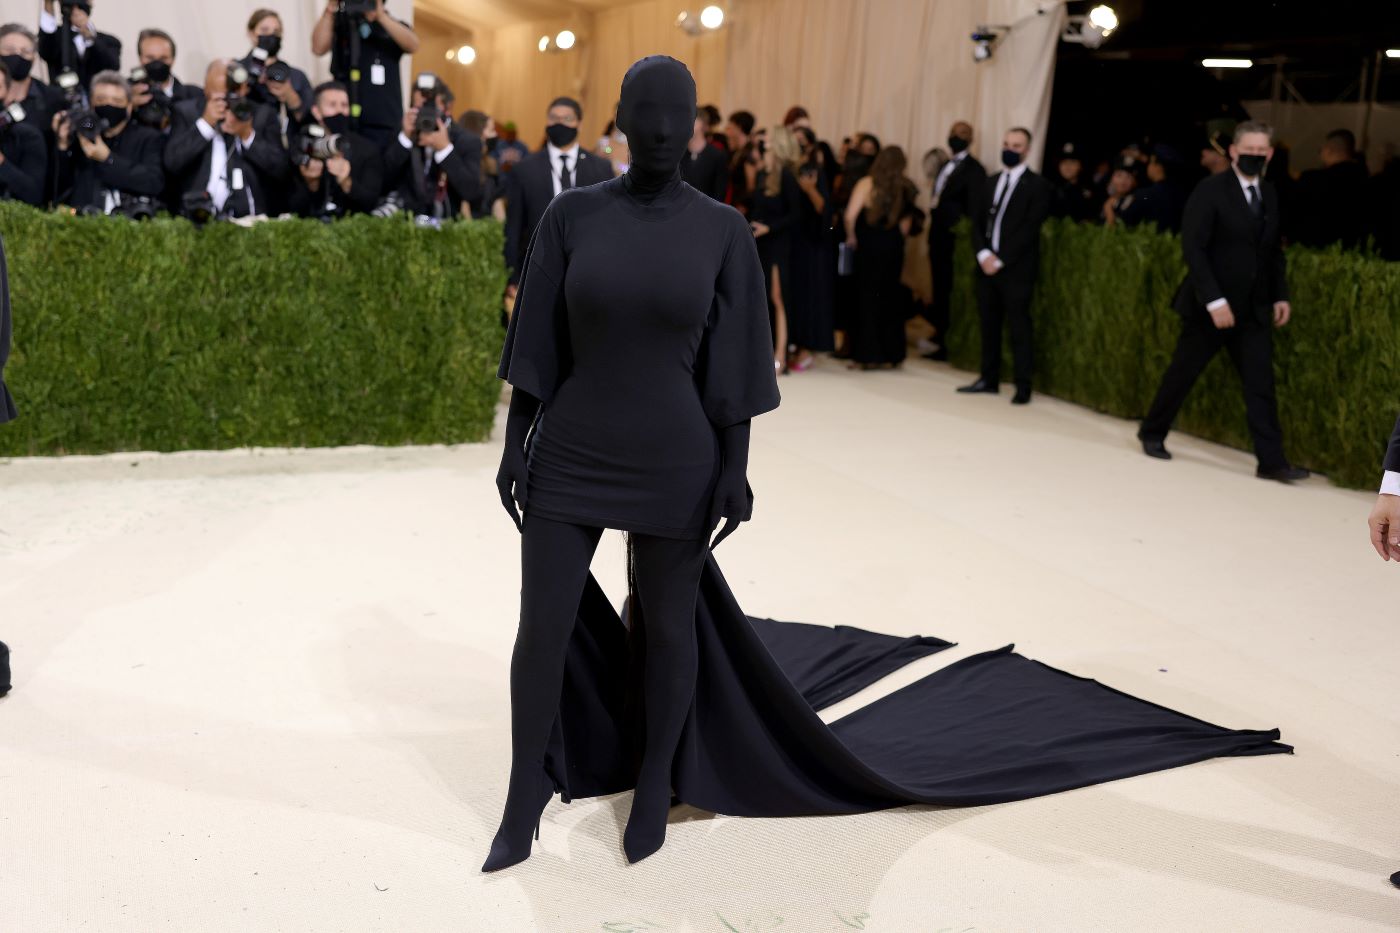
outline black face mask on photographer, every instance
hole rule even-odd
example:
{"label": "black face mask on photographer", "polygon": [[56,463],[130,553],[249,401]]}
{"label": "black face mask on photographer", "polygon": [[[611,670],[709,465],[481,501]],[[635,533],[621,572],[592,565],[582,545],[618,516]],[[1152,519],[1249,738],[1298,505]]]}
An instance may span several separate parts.
{"label": "black face mask on photographer", "polygon": [[29,77],[33,66],[33,62],[17,54],[0,56],[3,61],[10,75],[12,81],[22,81]]}
{"label": "black face mask on photographer", "polygon": [[280,50],[283,38],[279,35],[271,34],[269,35],[258,35],[257,40],[256,47],[266,52],[269,58],[276,57]]}
{"label": "black face mask on photographer", "polygon": [[337,114],[324,117],[321,122],[329,133],[337,135],[348,133],[350,130],[350,118],[348,114]]}
{"label": "black face mask on photographer", "polygon": [[147,81],[152,88],[165,83],[171,76],[171,68],[169,64],[161,60],[153,60],[143,66],[146,73]]}
{"label": "black face mask on photographer", "polygon": [[101,105],[93,108],[94,113],[107,123],[108,128],[114,128],[128,120],[128,112],[126,108],[113,105]]}
{"label": "black face mask on photographer", "polygon": [[549,141],[558,148],[565,148],[576,140],[578,132],[577,127],[571,127],[561,124],[551,124],[546,127],[546,135]]}

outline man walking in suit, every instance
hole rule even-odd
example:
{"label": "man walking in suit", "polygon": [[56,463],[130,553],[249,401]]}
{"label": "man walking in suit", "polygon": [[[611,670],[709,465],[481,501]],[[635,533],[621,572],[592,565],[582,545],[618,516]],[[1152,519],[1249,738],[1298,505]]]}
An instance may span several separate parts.
{"label": "man walking in suit", "polygon": [[547,112],[546,147],[523,158],[507,177],[506,262],[511,271],[507,291],[508,298],[513,301],[523,263],[524,254],[539,220],[550,201],[564,189],[590,185],[610,179],[613,175],[610,161],[590,153],[578,145],[577,137],[582,115],[580,103],[568,97],[560,97],[552,101]]}
{"label": "man walking in suit", "polygon": [[952,157],[939,172],[934,183],[928,231],[928,248],[932,286],[932,300],[929,312],[929,321],[935,329],[938,348],[922,355],[927,359],[948,360],[947,339],[951,318],[950,300],[952,284],[955,241],[952,228],[963,218],[970,215],[976,192],[986,185],[986,173],[981,163],[971,154],[970,147],[973,141],[973,127],[965,121],[957,121],[950,128],[947,143]]}
{"label": "man walking in suit", "polygon": [[1172,459],[1163,442],[1179,409],[1202,371],[1222,347],[1226,349],[1243,382],[1248,421],[1258,462],[1257,477],[1288,482],[1307,478],[1308,471],[1290,464],[1285,457],[1276,403],[1272,353],[1272,329],[1286,325],[1291,316],[1280,237],[1280,215],[1276,190],[1261,177],[1272,152],[1273,127],[1255,120],[1238,124],[1229,151],[1233,168],[1202,180],[1186,202],[1182,228],[1182,247],[1189,274],[1178,290],[1173,305],[1184,321],[1172,360],[1138,435],[1146,455],[1163,460]]}
{"label": "man walking in suit", "polygon": [[[1369,518],[1370,537],[1372,545],[1383,560],[1400,562],[1400,419],[1398,419],[1391,437],[1384,465],[1385,472],[1378,500]],[[1400,870],[1390,876],[1390,882],[1400,888]]]}
{"label": "man walking in suit", "polygon": [[1052,188],[1043,177],[1030,170],[1025,161],[1031,143],[1031,132],[1018,126],[1005,133],[1001,158],[1004,169],[977,188],[972,205],[972,239],[978,265],[977,285],[981,328],[981,378],[957,391],[968,393],[999,393],[1003,321],[1010,324],[1016,389],[1012,404],[1027,404],[1031,399],[1033,352],[1030,304],[1038,270],[1041,228],[1051,209]]}

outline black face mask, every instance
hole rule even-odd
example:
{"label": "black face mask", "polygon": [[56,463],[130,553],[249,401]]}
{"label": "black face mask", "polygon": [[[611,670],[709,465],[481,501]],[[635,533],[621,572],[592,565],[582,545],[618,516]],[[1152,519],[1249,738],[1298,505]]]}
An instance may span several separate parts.
{"label": "black face mask", "polygon": [[1240,172],[1247,177],[1257,177],[1262,174],[1267,162],[1267,156],[1261,155],[1239,154],[1236,160],[1236,164]]}
{"label": "black face mask", "polygon": [[13,81],[22,81],[29,77],[33,66],[33,62],[17,54],[13,54],[0,57],[3,61]]}
{"label": "black face mask", "polygon": [[576,127],[571,127],[560,124],[551,124],[546,127],[546,135],[550,143],[559,148],[563,148],[573,143],[577,137],[578,131]]}
{"label": "black face mask", "polygon": [[171,68],[166,62],[159,60],[154,60],[143,66],[148,80],[151,85],[158,85],[163,84],[171,77]]}
{"label": "black face mask", "polygon": [[329,133],[337,135],[349,132],[350,128],[350,118],[348,114],[335,114],[337,115],[327,116],[322,119],[322,123]]}
{"label": "black face mask", "polygon": [[128,119],[128,110],[124,107],[109,105],[103,105],[92,108],[98,117],[106,122],[109,128],[114,128]]}
{"label": "black face mask", "polygon": [[1022,161],[1022,157],[1021,153],[1008,149],[1003,149],[1001,156],[1001,161],[1004,166],[1008,168],[1013,168],[1019,165]]}
{"label": "black face mask", "polygon": [[968,148],[969,144],[967,140],[955,135],[950,135],[947,140],[948,147],[951,153],[955,155],[962,152]]}
{"label": "black face mask", "polygon": [[629,68],[622,82],[617,118],[617,126],[626,136],[630,152],[628,181],[632,191],[658,190],[678,177],[682,159],[686,156],[695,125],[696,109],[696,85],[685,64],[667,56],[653,55],[639,60]]}
{"label": "black face mask", "polygon": [[275,57],[280,50],[282,39],[280,35],[261,35],[257,37],[257,47],[267,52],[269,57]]}

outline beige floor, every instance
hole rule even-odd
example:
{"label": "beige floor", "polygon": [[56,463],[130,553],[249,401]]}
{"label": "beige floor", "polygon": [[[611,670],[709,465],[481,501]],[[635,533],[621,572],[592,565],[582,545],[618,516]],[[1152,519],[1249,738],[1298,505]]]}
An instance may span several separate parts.
{"label": "beige floor", "polygon": [[[959,375],[917,360],[903,373],[850,374],[831,363],[783,379],[784,406],[758,422],[754,438],[755,518],[716,553],[750,614],[948,637],[961,647],[892,677],[832,712],[837,715],[966,654],[1014,641],[1025,654],[1223,725],[1281,729],[1298,755],[1218,761],[1011,805],[951,811],[912,808],[858,817],[748,821],[683,810],[658,856],[627,867],[619,843],[630,795],[549,807],[534,858],[497,876],[477,872],[502,804],[508,735],[506,673],[518,596],[517,536],[492,488],[499,446],[124,456],[0,462],[0,636],[14,647],[16,690],[0,704],[0,931],[576,931],[1365,930],[1400,926],[1400,894],[1385,878],[1400,867],[1400,568],[1380,563],[1364,540],[1370,497],[1312,481],[1294,489],[1255,480],[1247,455],[1177,437],[1170,465],[1140,456],[1129,424],[1044,398],[1022,411],[1000,398],[955,396]],[[609,532],[595,562],[605,589],[621,595],[621,537]]]}

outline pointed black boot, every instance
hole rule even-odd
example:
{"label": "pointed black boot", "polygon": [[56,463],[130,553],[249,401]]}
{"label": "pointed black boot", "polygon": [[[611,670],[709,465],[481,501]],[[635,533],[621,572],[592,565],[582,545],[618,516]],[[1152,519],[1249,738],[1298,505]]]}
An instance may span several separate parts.
{"label": "pointed black boot", "polygon": [[624,832],[623,843],[624,852],[629,863],[636,863],[659,850],[665,842],[668,815],[673,799],[668,784],[664,789],[653,792],[640,788],[634,792],[634,798],[628,821]]}
{"label": "pointed black boot", "polygon": [[540,816],[555,792],[553,781],[541,766],[529,769],[530,777],[522,780],[524,787],[518,787],[512,780],[500,825],[494,838],[487,858],[482,867],[482,872],[496,871],[523,862],[531,853],[531,831],[533,827],[534,839],[538,839]]}

